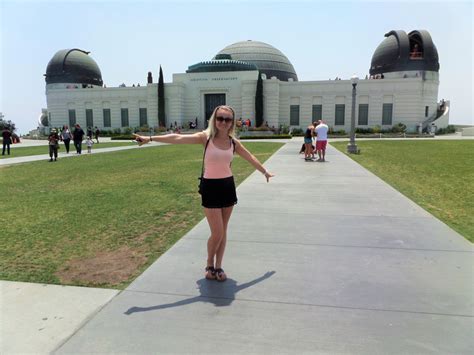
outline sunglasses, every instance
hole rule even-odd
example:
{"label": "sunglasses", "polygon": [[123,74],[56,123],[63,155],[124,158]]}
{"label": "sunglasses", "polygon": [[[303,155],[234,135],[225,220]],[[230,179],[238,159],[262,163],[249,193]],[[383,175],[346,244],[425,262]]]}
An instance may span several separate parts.
{"label": "sunglasses", "polygon": [[225,121],[227,123],[233,122],[234,119],[233,118],[218,116],[216,116],[216,120],[219,122],[221,122]]}

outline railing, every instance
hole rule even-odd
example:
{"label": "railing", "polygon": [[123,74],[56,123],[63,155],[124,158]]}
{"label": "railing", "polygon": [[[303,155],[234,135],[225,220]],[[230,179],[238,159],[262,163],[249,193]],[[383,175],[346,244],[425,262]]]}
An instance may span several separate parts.
{"label": "railing", "polygon": [[410,52],[410,59],[418,60],[422,60],[423,58],[423,54],[424,53],[416,51],[418,52]]}
{"label": "railing", "polygon": [[422,131],[425,131],[430,123],[434,122],[436,120],[445,114],[449,111],[449,107],[447,106],[445,102],[440,102],[438,106],[437,112],[429,117],[429,118],[422,122]]}

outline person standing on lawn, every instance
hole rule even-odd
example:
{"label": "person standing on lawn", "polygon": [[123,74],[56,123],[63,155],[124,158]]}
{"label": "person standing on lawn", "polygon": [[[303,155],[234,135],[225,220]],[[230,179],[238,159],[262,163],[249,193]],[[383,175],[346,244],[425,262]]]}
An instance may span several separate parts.
{"label": "person standing on lawn", "polygon": [[60,138],[56,129],[54,127],[48,137],[49,154],[50,158],[49,162],[53,162],[53,158],[54,156],[54,161],[57,161],[58,154],[58,150]]}
{"label": "person standing on lawn", "polygon": [[73,139],[74,145],[76,149],[77,154],[81,154],[82,148],[82,141],[85,134],[79,124],[75,124],[75,129],[73,133]]}
{"label": "person standing on lawn", "polygon": [[100,143],[99,142],[100,131],[97,126],[95,126],[94,129],[94,133],[96,141],[96,143]]}
{"label": "person standing on lawn", "polygon": [[170,134],[159,136],[144,136],[134,135],[140,146],[152,141],[175,144],[201,144],[204,148],[203,168],[204,172],[200,186],[200,192],[205,215],[207,219],[211,232],[207,245],[207,264],[205,276],[209,280],[225,281],[227,277],[222,266],[226,243],[228,223],[232,213],[233,207],[237,202],[235,185],[231,167],[234,152],[246,160],[264,175],[268,183],[274,175],[266,170],[263,166],[234,136],[236,123],[234,110],[229,106],[222,105],[215,108],[209,120],[209,126],[205,131],[189,135],[175,134]]}
{"label": "person standing on lawn", "polygon": [[2,145],[3,145],[2,151],[2,155],[5,155],[5,150],[7,150],[7,154],[10,155],[10,146],[12,142],[12,134],[10,130],[6,127],[5,126],[2,132],[2,137],[3,141]]}

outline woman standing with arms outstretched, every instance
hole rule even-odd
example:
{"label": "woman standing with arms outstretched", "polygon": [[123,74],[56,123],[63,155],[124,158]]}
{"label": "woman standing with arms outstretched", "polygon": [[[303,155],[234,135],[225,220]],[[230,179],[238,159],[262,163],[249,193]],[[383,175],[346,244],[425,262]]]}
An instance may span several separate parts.
{"label": "woman standing with arms outstretched", "polygon": [[223,258],[225,250],[228,224],[234,206],[237,202],[236,190],[231,168],[234,151],[251,164],[264,175],[268,182],[274,175],[267,171],[263,166],[234,136],[236,122],[234,110],[229,106],[222,105],[215,108],[209,120],[209,126],[205,131],[189,135],[173,134],[158,136],[135,136],[140,145],[153,141],[174,144],[201,144],[205,147],[204,156],[204,172],[200,190],[204,212],[210,227],[211,235],[207,244],[207,264],[205,278],[220,281],[224,281],[228,278],[222,267]]}

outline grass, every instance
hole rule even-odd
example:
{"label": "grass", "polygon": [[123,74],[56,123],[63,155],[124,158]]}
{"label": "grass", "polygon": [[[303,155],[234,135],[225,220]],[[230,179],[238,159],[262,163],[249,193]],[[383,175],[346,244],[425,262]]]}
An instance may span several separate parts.
{"label": "grass", "polygon": [[[31,146],[23,147],[15,145],[11,145],[10,155],[0,155],[0,159],[5,159],[10,158],[27,156],[36,155],[49,154],[49,149],[47,145],[39,146]],[[134,143],[130,142],[110,142],[104,143],[94,144],[92,149],[95,150],[101,148],[107,148],[134,145]],[[63,143],[60,143],[59,154],[66,151]],[[75,148],[73,143],[71,140],[70,147],[70,154],[75,152]],[[87,147],[85,143],[83,143],[82,146],[83,151],[87,152]]]}
{"label": "grass", "polygon": [[[2,218],[2,233],[0,237],[0,279],[31,282],[104,287],[123,288],[203,218],[200,196],[197,192],[198,178],[201,172],[202,148],[196,145],[178,146],[169,145],[78,157],[74,159],[63,159],[54,164],[35,162],[0,168],[0,192],[4,202],[0,206],[0,214]],[[263,162],[279,148],[282,144],[253,142],[244,144]],[[238,184],[254,171],[253,167],[240,157],[235,157],[232,167]]]}
{"label": "grass", "polygon": [[[353,159],[385,181],[469,240],[474,243],[474,141],[468,140],[426,141],[358,141],[357,145],[361,150],[361,155],[348,155]],[[330,143],[345,154],[348,141]]]}

